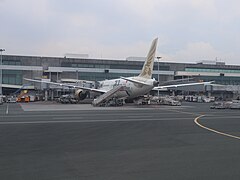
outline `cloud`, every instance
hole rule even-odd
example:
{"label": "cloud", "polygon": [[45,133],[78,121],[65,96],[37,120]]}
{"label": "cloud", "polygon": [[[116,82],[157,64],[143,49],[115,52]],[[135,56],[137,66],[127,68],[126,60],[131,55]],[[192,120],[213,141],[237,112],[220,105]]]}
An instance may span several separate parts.
{"label": "cloud", "polygon": [[0,1],[0,14],[3,26],[0,29],[0,46],[6,48],[8,54],[22,54],[26,55],[31,54],[55,56],[61,56],[67,52],[82,53],[88,53],[92,56],[111,58],[124,58],[128,56],[146,56],[151,40],[156,37],[159,37],[158,54],[167,57],[165,59],[181,62],[185,61],[193,61],[201,59],[211,59],[219,56],[224,57],[231,63],[238,62],[240,57],[239,49],[240,45],[239,31],[240,29],[240,12],[238,8],[240,5],[240,1],[234,0],[225,1],[221,0],[151,0],[147,1],[143,0],[123,0],[119,1],[105,0],[100,0],[96,2],[72,0],[67,1],[61,0],[44,0],[38,1],[24,0],[20,1],[8,0]]}
{"label": "cloud", "polygon": [[142,41],[136,42],[132,44],[124,44],[106,45],[100,44],[91,40],[86,39],[82,38],[81,44],[85,44],[80,46],[78,41],[73,41],[55,42],[54,41],[50,42],[44,46],[40,46],[38,47],[38,51],[42,52],[42,54],[54,54],[58,56],[62,56],[67,53],[80,54],[89,54],[90,57],[95,58],[116,59],[125,59],[130,56],[146,57],[148,50],[149,50],[151,41],[147,42],[147,43]]}
{"label": "cloud", "polygon": [[206,42],[196,42],[194,43],[189,43],[186,48],[177,52],[176,53],[176,57],[180,59],[182,59],[188,61],[196,60],[209,59],[214,59],[214,58],[219,56],[220,54],[212,45]]}
{"label": "cloud", "polygon": [[[176,53],[171,54],[167,54],[163,55],[165,61],[182,62],[197,62],[203,60],[215,60],[217,59],[223,61],[228,62],[229,58],[239,58],[239,56],[231,52],[224,53],[220,51],[215,48],[210,44],[206,42],[194,42],[187,44],[187,45],[184,49],[174,52]],[[231,61],[230,64],[233,64]]]}

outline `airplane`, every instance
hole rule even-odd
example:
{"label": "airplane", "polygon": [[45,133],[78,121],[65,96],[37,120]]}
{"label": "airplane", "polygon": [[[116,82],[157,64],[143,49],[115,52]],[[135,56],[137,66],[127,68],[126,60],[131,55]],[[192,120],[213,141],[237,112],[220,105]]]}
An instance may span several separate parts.
{"label": "airplane", "polygon": [[38,80],[23,78],[28,81],[45,83],[50,84],[72,88],[76,89],[75,92],[76,97],[80,100],[85,99],[89,93],[89,91],[95,92],[103,94],[93,101],[97,104],[111,97],[119,99],[133,99],[146,94],[152,90],[158,90],[164,88],[176,87],[194,85],[204,84],[208,84],[212,82],[199,82],[195,83],[171,85],[161,86],[156,86],[160,83],[155,80],[152,76],[154,61],[156,52],[158,37],[152,41],[151,46],[144,64],[140,73],[138,76],[128,77],[121,77],[117,79],[114,79],[99,81],[99,88],[91,88],[80,86],[76,86],[71,84],[67,84],[52,82],[47,82]]}

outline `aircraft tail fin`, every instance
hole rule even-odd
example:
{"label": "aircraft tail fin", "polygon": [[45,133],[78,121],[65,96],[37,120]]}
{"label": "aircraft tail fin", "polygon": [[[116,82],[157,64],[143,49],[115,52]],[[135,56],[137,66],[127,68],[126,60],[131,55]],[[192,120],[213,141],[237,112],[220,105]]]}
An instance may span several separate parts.
{"label": "aircraft tail fin", "polygon": [[142,78],[150,79],[152,78],[152,74],[154,62],[156,50],[158,38],[157,38],[155,39],[154,39],[151,45],[151,47],[149,51],[143,67],[141,73],[140,72],[139,77],[144,77]]}

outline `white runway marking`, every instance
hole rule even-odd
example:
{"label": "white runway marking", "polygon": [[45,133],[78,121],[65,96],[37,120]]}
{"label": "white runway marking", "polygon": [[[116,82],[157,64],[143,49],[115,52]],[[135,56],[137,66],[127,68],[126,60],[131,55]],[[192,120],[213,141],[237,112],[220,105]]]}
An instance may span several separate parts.
{"label": "white runway marking", "polygon": [[224,119],[228,118],[233,119],[239,119],[239,116],[229,116],[225,117],[221,116],[209,115],[207,116],[212,118],[210,119]]}
{"label": "white runway marking", "polygon": [[6,114],[10,113],[9,112],[9,106],[7,102]]}
{"label": "white runway marking", "polygon": [[33,104],[20,104],[23,110],[31,112],[32,110],[33,112],[40,111],[72,111],[91,110],[133,110],[152,109],[164,109],[162,110],[169,109],[182,109],[188,107],[186,106],[166,106],[162,105],[142,106],[128,106],[126,105],[118,107],[94,107],[90,104],[69,104],[65,105],[61,104],[47,104],[49,105],[41,104],[37,104],[31,103]]}
{"label": "white runway marking", "polygon": [[[81,118],[77,117],[72,117],[67,119],[69,120],[64,120],[65,118],[57,117],[59,118],[52,118],[56,120],[40,121],[18,121],[0,122],[0,125],[8,125],[25,124],[47,124],[64,123],[93,123],[110,122],[129,122],[146,121],[166,121],[173,120],[171,121],[184,120],[192,120],[192,118],[191,117],[185,118],[166,118],[148,119],[138,119],[140,118],[132,119],[124,119],[106,120],[78,120]],[[63,120],[61,120],[62,118]]]}
{"label": "white runway marking", "polygon": [[215,130],[202,125],[197,121],[200,119],[200,118],[205,116],[206,115],[202,115],[198,116],[198,117],[194,119],[194,122],[200,127],[212,132],[225,136],[233,138],[240,140],[240,137],[229,134]]}
{"label": "white runway marking", "polygon": [[[106,114],[100,113],[96,113],[92,114],[86,114],[77,116],[77,114],[27,114],[29,115],[24,114],[16,115],[0,116],[0,118],[29,118],[44,117],[48,117],[53,118],[51,117],[58,118],[56,117],[66,118],[64,119],[69,118],[75,117],[84,118],[95,117],[106,116]],[[155,117],[153,116],[159,113],[152,113],[152,115],[151,116],[147,115],[128,115],[127,118],[135,117],[140,118],[150,118]],[[122,113],[114,113],[114,117],[121,117],[122,115]],[[165,115],[170,113],[161,113],[161,115]],[[112,116],[112,115],[113,114],[109,115]]]}

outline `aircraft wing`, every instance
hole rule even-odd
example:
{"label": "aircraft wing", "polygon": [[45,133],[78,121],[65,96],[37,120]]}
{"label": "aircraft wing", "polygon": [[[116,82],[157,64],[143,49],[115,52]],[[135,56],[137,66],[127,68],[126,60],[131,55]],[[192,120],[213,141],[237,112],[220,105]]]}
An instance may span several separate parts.
{"label": "aircraft wing", "polygon": [[157,90],[166,88],[170,88],[183,87],[187,86],[202,85],[208,85],[214,82],[215,81],[211,81],[209,82],[200,82],[192,83],[178,84],[173,85],[159,86],[153,88],[153,90]]}
{"label": "aircraft wing", "polygon": [[119,77],[122,79],[135,83],[143,85],[149,85],[149,84],[142,81],[141,81],[134,79],[122,77]]}
{"label": "aircraft wing", "polygon": [[85,87],[81,86],[71,85],[72,84],[61,83],[51,82],[36,80],[32,79],[24,78],[25,80],[33,82],[43,83],[56,85],[58,86],[72,88],[77,89],[81,89],[85,90],[90,91],[101,93],[105,93],[108,91],[98,89]]}

